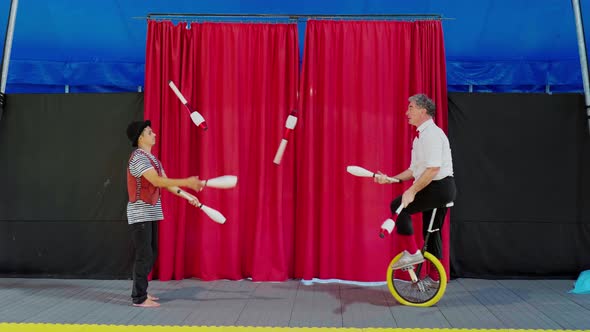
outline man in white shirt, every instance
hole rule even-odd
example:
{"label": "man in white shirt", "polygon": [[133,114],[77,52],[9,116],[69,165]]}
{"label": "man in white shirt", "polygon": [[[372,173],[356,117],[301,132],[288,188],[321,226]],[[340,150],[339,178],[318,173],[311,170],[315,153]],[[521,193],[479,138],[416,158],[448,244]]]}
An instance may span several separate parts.
{"label": "man in white shirt", "polygon": [[[453,176],[452,156],[448,139],[444,132],[434,123],[435,106],[432,100],[422,93],[409,97],[409,105],[406,113],[409,124],[417,127],[417,135],[413,142],[410,168],[393,177],[401,181],[413,179],[413,184],[403,194],[392,201],[391,208],[393,214],[402,203],[404,207],[396,221],[396,228],[402,248],[405,249],[402,256],[392,268],[397,269],[420,263],[425,259],[416,244],[413,234],[411,215],[419,212],[423,212],[424,233],[426,233],[428,223],[432,214],[433,209],[437,207],[437,211],[433,228],[441,228],[447,209],[445,205],[455,199],[456,193],[456,188]],[[428,244],[435,256],[442,258],[440,231],[432,234]],[[385,174],[379,173],[375,180],[379,184],[389,183]]]}

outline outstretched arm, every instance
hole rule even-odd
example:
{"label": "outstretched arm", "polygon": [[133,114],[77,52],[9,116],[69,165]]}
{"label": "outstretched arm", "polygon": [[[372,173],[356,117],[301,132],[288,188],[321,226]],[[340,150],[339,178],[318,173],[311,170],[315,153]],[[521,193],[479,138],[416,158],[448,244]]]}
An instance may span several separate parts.
{"label": "outstretched arm", "polygon": [[[413,175],[412,170],[408,169],[392,177],[399,180],[400,182],[408,180],[413,179]],[[388,179],[388,176],[378,171],[378,174],[374,179],[375,182],[380,184],[395,183]]]}
{"label": "outstretched arm", "polygon": [[164,188],[168,189],[170,187],[187,187],[192,189],[196,191],[200,191],[204,185],[203,181],[199,180],[198,176],[192,176],[187,178],[179,179],[175,179],[167,178],[163,172],[164,177],[159,175],[153,168],[146,171],[142,174],[151,184],[157,187]]}
{"label": "outstretched arm", "polygon": [[[182,190],[179,186],[170,186],[164,188],[168,190],[168,191],[179,197],[186,198],[185,196],[192,198],[189,202],[190,204],[194,206],[198,206],[200,203],[198,199],[193,195],[187,192]],[[167,175],[163,170],[162,173],[162,177],[168,179]],[[180,194],[184,192],[184,195]]]}

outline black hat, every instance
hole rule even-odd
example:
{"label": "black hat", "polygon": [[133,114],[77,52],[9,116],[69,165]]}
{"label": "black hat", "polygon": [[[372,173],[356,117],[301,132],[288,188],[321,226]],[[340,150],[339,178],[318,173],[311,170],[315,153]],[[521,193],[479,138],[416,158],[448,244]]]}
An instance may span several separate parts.
{"label": "black hat", "polygon": [[138,140],[141,134],[146,127],[151,126],[151,122],[150,120],[146,120],[144,121],[135,121],[129,124],[127,128],[127,135],[132,144],[133,148],[138,146]]}

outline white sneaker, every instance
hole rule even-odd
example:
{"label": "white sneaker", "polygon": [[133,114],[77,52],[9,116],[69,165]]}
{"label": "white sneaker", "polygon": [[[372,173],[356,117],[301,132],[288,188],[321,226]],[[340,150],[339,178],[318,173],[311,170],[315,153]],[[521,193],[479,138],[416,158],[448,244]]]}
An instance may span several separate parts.
{"label": "white sneaker", "polygon": [[423,286],[427,289],[438,289],[440,286],[440,281],[436,281],[431,278],[430,276],[427,276],[421,281]]}
{"label": "white sneaker", "polygon": [[404,251],[401,258],[397,261],[395,263],[391,268],[395,270],[410,266],[417,264],[418,264],[424,261],[424,258],[421,252],[422,251],[416,251],[418,252],[414,254],[410,254],[408,251],[404,250]]}

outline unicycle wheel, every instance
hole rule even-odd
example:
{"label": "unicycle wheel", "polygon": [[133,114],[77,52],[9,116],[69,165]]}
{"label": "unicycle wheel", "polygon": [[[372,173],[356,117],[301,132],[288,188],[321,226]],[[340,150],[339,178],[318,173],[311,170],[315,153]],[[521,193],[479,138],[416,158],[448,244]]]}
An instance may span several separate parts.
{"label": "unicycle wheel", "polygon": [[[447,281],[446,273],[441,263],[436,257],[426,251],[424,254],[425,261],[421,263],[406,268],[395,270],[392,269],[393,264],[402,257],[401,253],[394,257],[390,263],[387,270],[387,282],[389,290],[395,299],[401,304],[410,306],[427,307],[434,305],[441,299],[446,289]],[[412,282],[412,273],[416,276],[417,280]]]}

